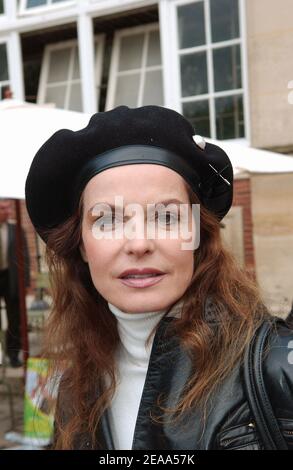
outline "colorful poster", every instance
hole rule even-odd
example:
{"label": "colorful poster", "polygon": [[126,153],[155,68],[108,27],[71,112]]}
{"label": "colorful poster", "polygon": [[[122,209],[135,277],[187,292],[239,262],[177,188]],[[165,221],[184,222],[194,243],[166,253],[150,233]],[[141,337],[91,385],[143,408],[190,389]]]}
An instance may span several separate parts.
{"label": "colorful poster", "polygon": [[49,376],[49,364],[48,360],[34,357],[28,359],[27,364],[26,385],[25,392],[24,415],[24,436],[28,438],[37,445],[48,445],[52,440],[54,421],[54,407],[56,402],[58,387],[58,381]]}

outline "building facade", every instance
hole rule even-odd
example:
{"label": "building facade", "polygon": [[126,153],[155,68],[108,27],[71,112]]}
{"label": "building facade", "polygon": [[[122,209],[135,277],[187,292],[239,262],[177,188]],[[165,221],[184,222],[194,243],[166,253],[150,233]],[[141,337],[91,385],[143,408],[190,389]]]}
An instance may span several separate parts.
{"label": "building facade", "polygon": [[246,138],[252,146],[276,149],[282,152],[293,153],[292,135],[293,77],[292,63],[293,33],[293,2],[289,0],[184,0],[0,0],[0,88],[10,85],[15,98],[41,103],[52,102],[59,107],[92,113],[107,110],[122,103],[131,106],[140,106],[146,104],[159,104],[178,110],[194,124],[199,134],[219,139]]}

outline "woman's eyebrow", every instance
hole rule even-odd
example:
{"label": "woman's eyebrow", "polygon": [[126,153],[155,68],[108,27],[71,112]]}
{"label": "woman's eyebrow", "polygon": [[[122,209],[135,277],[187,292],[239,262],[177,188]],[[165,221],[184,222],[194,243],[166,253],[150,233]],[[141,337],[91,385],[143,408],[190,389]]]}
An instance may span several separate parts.
{"label": "woman's eyebrow", "polygon": [[[186,202],[184,202],[180,200],[172,198],[173,199],[162,200],[152,204],[156,204],[168,205],[173,203],[176,204],[189,204]],[[90,213],[97,205],[102,204],[107,206],[112,209],[110,210],[115,210],[115,208],[122,209],[122,207],[120,206],[116,206],[105,201],[100,201],[96,203],[88,210],[88,213]],[[153,203],[148,203],[151,204]]]}
{"label": "woman's eyebrow", "polygon": [[[89,214],[97,205],[101,204],[109,207],[113,210],[115,209],[115,205],[110,204],[104,201],[100,201],[100,202],[95,203],[88,211]],[[117,207],[120,208],[120,206]]]}

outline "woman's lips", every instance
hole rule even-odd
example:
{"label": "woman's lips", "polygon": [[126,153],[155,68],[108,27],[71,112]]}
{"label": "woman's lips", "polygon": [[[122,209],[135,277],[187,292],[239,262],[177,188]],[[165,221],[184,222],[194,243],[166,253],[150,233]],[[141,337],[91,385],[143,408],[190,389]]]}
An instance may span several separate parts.
{"label": "woman's lips", "polygon": [[156,276],[140,278],[120,278],[121,282],[125,285],[131,287],[142,288],[151,286],[161,281],[165,275],[166,274],[162,274]]}

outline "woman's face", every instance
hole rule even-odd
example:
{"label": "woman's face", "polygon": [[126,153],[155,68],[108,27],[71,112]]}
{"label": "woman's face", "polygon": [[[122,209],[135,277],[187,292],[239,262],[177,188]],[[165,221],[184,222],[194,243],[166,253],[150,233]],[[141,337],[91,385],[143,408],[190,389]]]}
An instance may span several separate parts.
{"label": "woman's face", "polygon": [[[83,212],[81,253],[83,258],[88,264],[93,283],[101,295],[109,302],[124,311],[133,312],[155,311],[167,308],[179,300],[189,286],[193,273],[194,264],[192,248],[182,250],[182,244],[188,240],[178,228],[185,227],[192,231],[192,211],[184,181],[178,173],[161,165],[149,164],[136,164],[117,167],[106,170],[92,178],[86,186],[83,195]],[[161,271],[163,275],[150,279],[121,279],[121,274],[126,270],[138,269],[151,268]],[[185,214],[180,220],[182,225],[176,225],[181,204],[175,203],[167,209],[166,204],[159,206],[157,212],[147,212],[148,204],[154,205],[169,200],[176,200],[185,205]],[[107,205],[115,205],[115,196],[119,198],[118,210],[111,210]],[[151,237],[147,231],[148,226],[156,229]],[[137,204],[136,209],[130,208],[129,204]]]}

